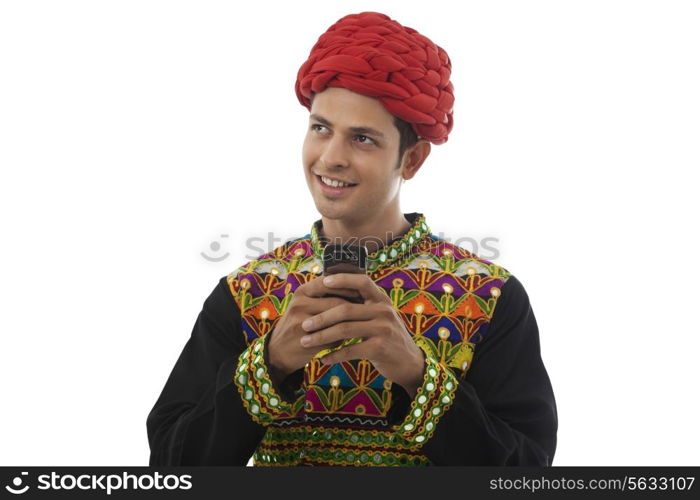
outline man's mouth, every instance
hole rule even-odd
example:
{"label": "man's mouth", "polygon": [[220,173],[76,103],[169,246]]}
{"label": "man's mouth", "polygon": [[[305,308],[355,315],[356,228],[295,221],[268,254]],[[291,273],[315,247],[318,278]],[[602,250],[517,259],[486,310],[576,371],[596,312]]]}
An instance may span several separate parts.
{"label": "man's mouth", "polygon": [[327,188],[334,189],[340,191],[340,190],[353,187],[357,185],[356,183],[346,183],[335,180],[324,176],[316,175],[317,178],[322,186]]}

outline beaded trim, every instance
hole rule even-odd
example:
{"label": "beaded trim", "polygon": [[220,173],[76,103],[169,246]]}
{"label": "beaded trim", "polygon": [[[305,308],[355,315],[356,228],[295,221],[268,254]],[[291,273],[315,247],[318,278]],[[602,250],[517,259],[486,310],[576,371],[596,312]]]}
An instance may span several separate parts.
{"label": "beaded trim", "polygon": [[234,379],[236,385],[244,406],[255,422],[262,425],[267,425],[274,419],[295,414],[292,405],[285,401],[275,390],[263,358],[264,337],[258,337],[249,344],[239,357]]}
{"label": "beaded trim", "polygon": [[[387,266],[397,261],[406,254],[420,240],[430,234],[430,229],[423,214],[417,214],[416,218],[409,229],[402,238],[367,255],[367,271],[374,271],[381,267]],[[310,234],[312,247],[314,253],[319,260],[323,262],[323,250],[324,246],[319,235],[318,228],[319,220],[313,223]]]}
{"label": "beaded trim", "polygon": [[317,448],[308,448],[300,446],[285,448],[280,450],[261,445],[253,454],[254,466],[295,466],[300,464],[342,466],[428,466],[432,465],[428,458],[422,455],[413,455],[394,451],[376,450],[358,451],[354,449],[339,447]]}
{"label": "beaded trim", "polygon": [[398,466],[408,466],[431,465],[429,459],[413,449],[395,433],[388,431],[302,425],[297,427],[281,429],[270,426],[253,456],[255,466],[269,466],[309,464],[315,465]]}
{"label": "beaded trim", "polygon": [[363,448],[372,450],[376,448],[407,451],[411,448],[411,444],[402,439],[398,434],[390,430],[370,429],[362,429],[355,427],[338,427],[306,424],[287,428],[269,427],[263,441],[269,446],[278,445],[285,447],[314,444],[321,446],[331,446]]}
{"label": "beaded trim", "polygon": [[409,412],[403,421],[392,429],[403,438],[416,446],[420,446],[431,437],[441,417],[451,406],[454,400],[458,382],[451,370],[436,360],[426,352],[425,360],[426,366],[422,386],[418,388],[417,392],[411,403]]}

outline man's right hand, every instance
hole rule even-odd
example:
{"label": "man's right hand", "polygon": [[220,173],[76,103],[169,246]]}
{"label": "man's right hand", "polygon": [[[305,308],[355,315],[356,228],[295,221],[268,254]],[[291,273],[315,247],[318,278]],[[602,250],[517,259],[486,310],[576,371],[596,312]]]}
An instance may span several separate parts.
{"label": "man's right hand", "polygon": [[360,297],[355,289],[329,288],[323,284],[323,275],[317,277],[299,286],[295,291],[284,313],[278,321],[274,329],[267,335],[272,335],[268,343],[269,357],[273,370],[285,377],[308,363],[314,355],[324,349],[335,347],[341,344],[342,340],[331,343],[309,347],[302,346],[300,342],[301,337],[308,334],[301,326],[302,322],[308,318],[333,307],[346,303],[345,299],[334,297],[323,297],[328,294],[340,295],[348,297]]}

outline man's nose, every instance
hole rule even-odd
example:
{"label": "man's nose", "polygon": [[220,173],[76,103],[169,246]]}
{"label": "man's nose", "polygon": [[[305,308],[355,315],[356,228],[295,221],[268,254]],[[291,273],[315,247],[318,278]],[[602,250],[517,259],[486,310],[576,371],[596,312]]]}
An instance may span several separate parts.
{"label": "man's nose", "polygon": [[339,134],[336,134],[324,142],[322,153],[320,156],[320,160],[323,165],[328,168],[339,166],[347,166],[349,163],[349,156],[350,154],[349,147],[344,137]]}

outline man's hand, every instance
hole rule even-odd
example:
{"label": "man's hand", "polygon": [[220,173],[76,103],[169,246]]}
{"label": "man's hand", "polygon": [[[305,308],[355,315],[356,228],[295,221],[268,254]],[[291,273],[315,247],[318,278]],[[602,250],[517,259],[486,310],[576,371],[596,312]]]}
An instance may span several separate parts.
{"label": "man's hand", "polygon": [[368,359],[383,376],[403,386],[412,397],[423,380],[425,361],[424,353],[416,344],[395,310],[388,296],[367,275],[359,274],[341,273],[323,278],[324,288],[336,293],[341,290],[345,293],[349,290],[356,290],[364,298],[364,304],[356,304],[340,299],[340,303],[331,307],[322,308],[315,314],[302,323],[302,328],[309,334],[299,339],[300,345],[318,351],[333,343],[342,343],[346,338],[363,337],[362,342],[344,347],[321,358],[322,363],[330,364],[353,359]]}
{"label": "man's hand", "polygon": [[324,285],[320,276],[299,286],[295,291],[285,311],[272,331],[268,346],[271,370],[282,379],[303,366],[319,352],[324,349],[339,346],[343,340],[322,345],[318,344],[309,347],[301,345],[300,338],[306,333],[301,327],[301,322],[323,311],[349,303],[346,299],[335,297],[323,297],[329,293],[350,297],[360,296],[355,290],[338,288],[330,288]]}

